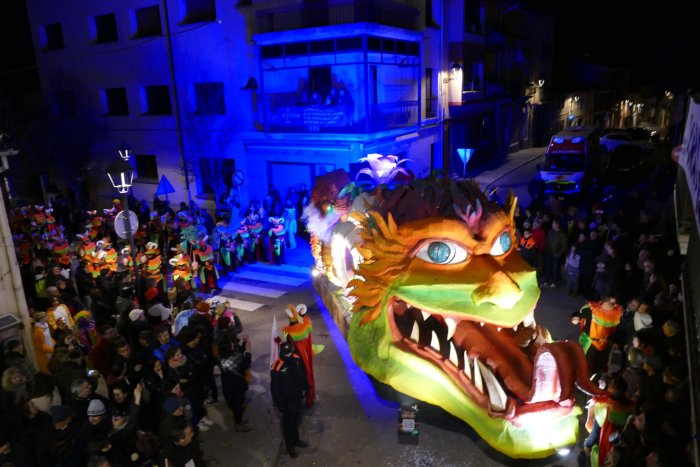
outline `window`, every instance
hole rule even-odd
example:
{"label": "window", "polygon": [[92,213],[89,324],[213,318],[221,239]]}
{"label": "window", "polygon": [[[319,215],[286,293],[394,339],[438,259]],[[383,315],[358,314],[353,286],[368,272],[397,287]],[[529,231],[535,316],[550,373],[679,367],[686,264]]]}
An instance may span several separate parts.
{"label": "window", "polygon": [[150,86],[146,86],[145,88],[147,108],[147,114],[152,115],[168,115],[172,114],[169,87],[166,85],[154,85]]}
{"label": "window", "polygon": [[153,181],[157,182],[159,179],[157,163],[155,155],[144,155],[138,154],[134,156],[136,168],[136,177],[138,181]]}
{"label": "window", "polygon": [[223,82],[209,82],[207,83],[195,83],[196,113],[199,114],[225,114],[225,107],[223,87]]}
{"label": "window", "polygon": [[136,37],[145,37],[162,35],[162,29],[158,4],[150,7],[139,8],[135,10],[136,26]]}
{"label": "window", "polygon": [[64,49],[64,43],[61,24],[59,23],[55,23],[44,26],[45,42],[45,50],[57,50]]}
{"label": "window", "polygon": [[437,98],[434,91],[434,70],[431,68],[425,68],[425,104],[426,118],[431,118],[436,117],[437,113]]}
{"label": "window", "polygon": [[105,91],[105,96],[107,108],[107,115],[127,115],[129,114],[126,90],[125,88],[107,88]]}
{"label": "window", "polygon": [[117,28],[115,14],[111,13],[109,14],[99,15],[94,17],[95,27],[95,43],[103,43],[114,42],[118,40]]}
{"label": "window", "polygon": [[216,15],[215,0],[185,0],[185,23],[190,23],[212,21],[216,20]]}
{"label": "window", "polygon": [[198,160],[199,175],[198,180],[200,183],[200,194],[213,194],[214,190],[213,181],[216,184],[223,183],[219,188],[226,188],[227,192],[230,188],[230,182],[235,171],[235,159],[227,158],[212,158],[200,157]]}

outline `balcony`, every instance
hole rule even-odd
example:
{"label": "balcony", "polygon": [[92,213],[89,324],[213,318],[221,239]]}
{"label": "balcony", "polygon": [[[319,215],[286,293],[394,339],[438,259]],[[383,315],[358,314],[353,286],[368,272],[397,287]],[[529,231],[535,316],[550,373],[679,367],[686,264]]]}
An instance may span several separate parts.
{"label": "balcony", "polygon": [[410,30],[415,30],[419,13],[417,9],[401,3],[388,0],[356,0],[343,3],[328,4],[320,1],[318,5],[300,5],[289,7],[261,10],[256,13],[256,33],[265,33],[286,31],[309,28],[367,22]]}
{"label": "balcony", "polygon": [[418,124],[418,101],[402,101],[395,103],[384,103],[370,105],[368,116],[363,116],[361,110],[356,109],[353,104],[345,105],[322,105],[270,106],[266,113],[268,117],[265,131],[273,133],[321,133],[360,134],[371,133],[414,126]]}

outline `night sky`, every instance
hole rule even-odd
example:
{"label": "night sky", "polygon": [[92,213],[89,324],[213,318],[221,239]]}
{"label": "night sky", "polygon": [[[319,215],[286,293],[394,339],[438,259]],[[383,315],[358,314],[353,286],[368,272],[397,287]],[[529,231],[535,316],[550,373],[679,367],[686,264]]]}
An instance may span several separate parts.
{"label": "night sky", "polygon": [[[567,90],[569,62],[579,58],[606,65],[626,67],[630,72],[630,90],[649,84],[656,90],[672,89],[679,91],[692,87],[698,89],[700,82],[700,61],[696,57],[700,38],[694,31],[694,14],[688,10],[689,3],[673,0],[656,4],[619,0],[579,2],[568,0],[528,0],[524,2],[553,13],[556,18],[555,63],[555,78],[561,90]],[[28,28],[24,0],[2,0],[0,9],[0,87],[11,90],[39,89],[35,73],[31,38]],[[515,0],[504,5],[515,4]]]}
{"label": "night sky", "polygon": [[577,2],[569,0],[526,0],[530,4],[552,12],[556,18],[556,28],[555,65],[557,74],[561,77],[566,77],[568,59],[583,58],[595,63],[611,66],[620,66],[629,70],[630,90],[634,90],[642,86],[651,86],[657,90],[672,89],[678,91],[693,87],[697,88],[700,81],[700,68],[695,54],[700,41],[698,36],[695,15],[688,10],[690,3],[673,0],[655,3],[624,0],[596,0],[585,2]]}

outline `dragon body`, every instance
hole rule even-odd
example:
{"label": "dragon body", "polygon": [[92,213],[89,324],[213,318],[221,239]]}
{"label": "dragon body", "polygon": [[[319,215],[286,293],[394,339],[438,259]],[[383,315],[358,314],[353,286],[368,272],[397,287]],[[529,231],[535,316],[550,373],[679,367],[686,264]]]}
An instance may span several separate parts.
{"label": "dragon body", "polygon": [[575,386],[595,395],[598,390],[589,382],[587,365],[580,347],[575,342],[553,342],[547,330],[535,322],[534,313],[540,294],[534,270],[518,254],[513,212],[517,201],[511,194],[503,207],[488,198],[474,182],[437,177],[415,180],[393,187],[382,185],[368,192],[347,187],[349,179],[338,170],[318,179],[305,213],[313,240],[317,287],[342,330],[346,330],[350,350],[357,365],[377,379],[412,397],[439,406],[472,426],[490,446],[513,458],[544,458],[577,442],[580,408],[575,405]]}

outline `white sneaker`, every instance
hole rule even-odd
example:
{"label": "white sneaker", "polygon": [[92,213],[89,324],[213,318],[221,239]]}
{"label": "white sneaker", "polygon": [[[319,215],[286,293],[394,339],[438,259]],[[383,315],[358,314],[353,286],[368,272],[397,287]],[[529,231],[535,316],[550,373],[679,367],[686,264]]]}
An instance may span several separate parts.
{"label": "white sneaker", "polygon": [[208,431],[211,428],[202,420],[199,421],[198,426],[199,431],[204,432]]}
{"label": "white sneaker", "polygon": [[215,423],[212,420],[205,416],[199,421],[202,423],[203,423],[209,427],[214,426]]}

